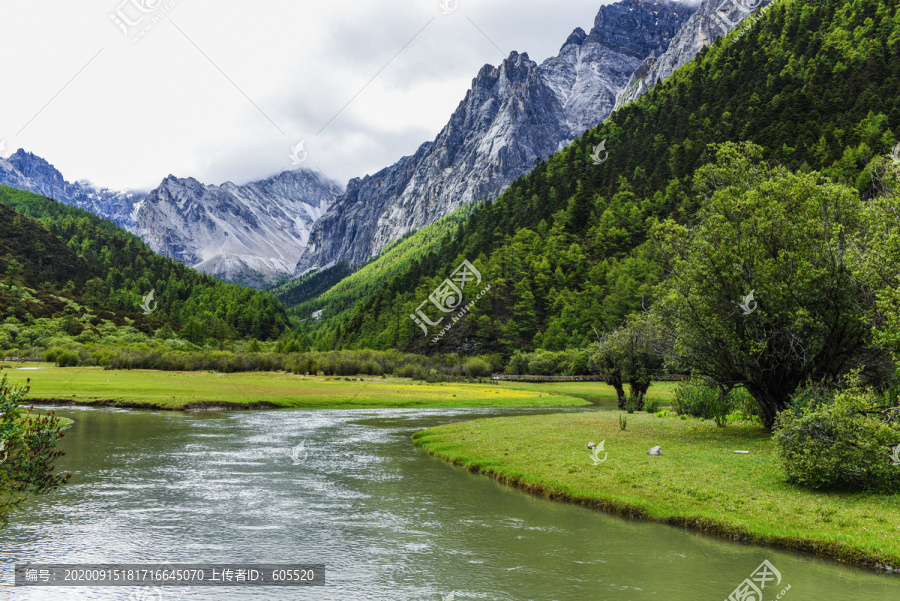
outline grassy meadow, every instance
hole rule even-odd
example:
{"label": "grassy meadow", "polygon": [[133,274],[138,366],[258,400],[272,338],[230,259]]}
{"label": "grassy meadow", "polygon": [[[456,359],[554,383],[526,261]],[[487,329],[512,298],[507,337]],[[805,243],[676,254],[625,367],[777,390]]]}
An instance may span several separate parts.
{"label": "grassy meadow", "polygon": [[[146,370],[107,370],[97,367],[58,368],[47,363],[8,364],[4,370],[12,382],[22,383],[31,378],[29,401],[85,405],[102,405],[180,410],[207,407],[337,408],[368,407],[503,407],[538,406],[560,407],[583,406],[590,403],[615,406],[615,393],[611,387],[601,383],[556,383],[542,384],[511,382],[493,383],[443,383],[429,384],[404,378],[317,376],[305,376],[279,372],[247,372],[226,374],[213,372],[181,372]],[[648,394],[664,401],[671,397],[671,383],[661,383],[653,386]]]}
{"label": "grassy meadow", "polygon": [[445,383],[429,384],[402,378],[304,376],[285,373],[250,372],[226,374],[210,372],[177,372],[146,370],[106,370],[95,367],[56,368],[46,364],[29,364],[22,366],[8,365],[4,371],[14,383],[23,383],[31,377],[30,401],[85,405],[103,405],[166,409],[188,409],[206,407],[338,408],[367,407],[398,407],[577,406],[589,404],[583,397],[614,400],[612,388],[602,384],[562,384],[540,385],[513,383]]}
{"label": "grassy meadow", "polygon": [[[435,456],[536,493],[596,507],[619,514],[693,528],[732,539],[805,551],[855,564],[900,569],[900,495],[878,495],[862,493],[816,492],[786,484],[771,435],[759,426],[735,423],[720,429],[711,421],[613,411],[485,419],[447,425],[417,433],[413,439]],[[605,442],[604,461],[595,465],[586,444]],[[647,450],[661,444],[662,456],[649,456]],[[626,430],[620,430],[619,416],[627,417]],[[738,449],[750,454],[735,454]]]}

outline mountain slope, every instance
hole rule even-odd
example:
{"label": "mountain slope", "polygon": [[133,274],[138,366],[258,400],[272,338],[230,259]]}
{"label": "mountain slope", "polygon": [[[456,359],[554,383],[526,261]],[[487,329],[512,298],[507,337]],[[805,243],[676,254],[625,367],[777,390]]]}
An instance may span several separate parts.
{"label": "mountain slope", "polygon": [[[199,320],[206,324],[218,324],[225,335],[233,337],[251,336],[262,339],[280,336],[288,325],[288,318],[282,306],[268,294],[220,282],[172,260],[154,254],[133,235],[93,214],[26,191],[0,186],[0,274],[5,274],[8,282],[31,291],[0,288],[0,302],[4,316],[14,315],[25,324],[32,318],[59,318],[65,315],[90,316],[123,325],[130,321],[139,330],[151,334],[167,321],[177,325]],[[149,318],[143,315],[142,302],[152,290],[154,299],[149,305],[154,310]]]}
{"label": "mountain slope", "polygon": [[297,267],[296,275],[346,262],[354,268],[379,252],[385,245],[448,214],[464,204],[477,200],[495,198],[506,186],[586,129],[603,121],[614,106],[615,95],[646,56],[653,52],[662,52],[694,8],[669,0],[627,0],[601,8],[589,35],[579,28],[569,37],[558,55],[539,66],[525,54],[513,52],[499,67],[485,66],[474,80],[470,90],[436,140],[423,144],[416,153],[371,176],[350,181],[346,192],[314,227],[307,247]]}
{"label": "mountain slope", "polygon": [[[410,279],[418,274],[410,274],[409,267],[430,253],[434,253],[450,242],[448,237],[457,233],[460,225],[473,213],[476,205],[466,205],[450,215],[424,227],[385,248],[379,255],[350,273],[344,263],[320,272],[313,272],[270,290],[277,298],[290,307],[288,313],[294,318],[305,321],[317,313],[320,319],[338,322],[348,316],[346,312],[353,309],[358,302],[367,300],[384,286],[398,282],[397,278]],[[331,285],[323,286],[327,281]]]}
{"label": "mountain slope", "polygon": [[65,204],[83,209],[105,218],[126,229],[133,227],[133,212],[135,207],[147,197],[147,193],[134,191],[117,191],[99,187],[87,181],[69,183],[58,170],[44,159],[21,149],[6,159],[0,158],[0,184],[13,188],[37,193]]}
{"label": "mountain slope", "polygon": [[333,200],[341,191],[337,184],[327,180],[311,170],[300,169],[284,172],[271,178],[241,186],[229,182],[219,186],[205,186],[193,178],[183,179],[168,176],[136,210],[134,230],[154,251],[225,280],[255,287],[260,287],[292,273],[308,238],[311,225],[324,214]]}
{"label": "mountain slope", "polygon": [[[864,196],[873,186],[865,165],[874,156],[888,151],[900,134],[900,44],[900,2],[896,0],[826,0],[812,5],[796,0],[779,0],[745,32],[734,32],[704,50],[670,78],[516,182],[495,202],[483,204],[437,249],[415,261],[337,320],[308,323],[314,343],[321,348],[366,347],[437,351],[462,348],[474,341],[483,350],[508,353],[535,348],[554,350],[583,346],[595,338],[594,328],[610,331],[629,314],[653,302],[652,290],[662,274],[652,249],[644,242],[654,221],[670,217],[688,223],[693,217],[692,174],[710,159],[709,143],[749,140],[765,148],[765,158],[794,170],[818,170],[839,181],[851,183]],[[491,291],[436,344],[410,317],[423,304],[433,320],[439,316],[428,297],[467,258],[480,272]],[[590,156],[594,145],[606,138],[610,159],[596,166]]]}
{"label": "mountain slope", "polygon": [[701,49],[733,30],[756,11],[769,5],[772,0],[703,0],[698,8],[673,39],[667,50],[660,55],[649,56],[632,74],[625,89],[621,91],[616,100],[615,109],[640,97],[658,82],[666,80],[679,68],[693,59]]}

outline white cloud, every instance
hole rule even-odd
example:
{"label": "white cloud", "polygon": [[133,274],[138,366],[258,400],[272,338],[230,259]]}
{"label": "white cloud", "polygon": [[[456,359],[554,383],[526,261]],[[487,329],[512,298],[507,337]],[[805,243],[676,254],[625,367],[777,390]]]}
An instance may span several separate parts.
{"label": "white cloud", "polygon": [[[458,1],[456,11],[443,16],[439,0],[338,1],[270,0],[251,4],[234,0],[126,0],[49,0],[26,3],[5,3],[0,10],[4,30],[3,90],[0,94],[0,139],[7,138],[7,152],[23,147],[51,161],[69,180],[88,179],[107,187],[152,189],[165,175],[192,176],[205,183],[244,182],[268,176],[290,166],[289,149],[302,138],[310,155],[304,166],[317,167],[340,182],[380,170],[435,137],[464,96],[479,69],[486,63],[497,64],[512,50],[526,52],[537,62],[555,54],[574,27],[590,28],[598,8],[610,0],[569,0],[563,4],[536,0]],[[136,5],[170,11],[137,43],[130,43],[109,17],[119,7],[126,16],[137,15]],[[421,30],[417,38],[396,55]]]}

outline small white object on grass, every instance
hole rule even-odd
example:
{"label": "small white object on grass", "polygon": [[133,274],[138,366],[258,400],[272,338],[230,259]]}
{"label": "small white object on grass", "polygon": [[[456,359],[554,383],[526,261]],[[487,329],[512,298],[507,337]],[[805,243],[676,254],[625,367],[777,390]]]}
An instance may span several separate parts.
{"label": "small white object on grass", "polygon": [[740,450],[736,451],[733,451],[737,454],[748,454],[751,452],[747,451]]}

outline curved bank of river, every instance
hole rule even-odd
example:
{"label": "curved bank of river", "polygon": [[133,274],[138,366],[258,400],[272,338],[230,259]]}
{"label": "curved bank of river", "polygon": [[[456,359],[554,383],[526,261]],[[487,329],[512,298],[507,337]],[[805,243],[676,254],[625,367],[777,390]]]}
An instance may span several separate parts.
{"label": "curved bank of river", "polygon": [[[857,565],[900,572],[900,494],[891,495],[856,492],[819,492],[787,484],[774,440],[761,426],[735,423],[726,428],[716,427],[715,422],[641,413],[595,412],[478,420],[442,426],[415,434],[416,443],[438,457],[525,490],[619,514],[693,529],[739,541],[803,551]],[[602,453],[589,453],[586,441],[601,443]],[[653,457],[648,451],[661,444],[663,452]],[[624,430],[619,419],[628,419]]]}
{"label": "curved bank of river", "polygon": [[[589,509],[532,496],[435,459],[411,443],[412,434],[425,428],[486,416],[535,414],[541,410],[439,409],[382,409],[185,413],[66,408],[58,414],[77,420],[62,442],[67,453],[59,467],[74,474],[68,487],[31,503],[0,536],[0,598],[27,601],[126,600],[134,589],[108,588],[10,589],[15,562],[182,563],[194,562],[326,563],[326,586],[304,589],[166,588],[160,601],[348,600],[439,601],[454,593],[454,601],[723,600],[766,559],[783,577],[778,589],[766,588],[768,601],[790,586],[783,600],[885,601],[898,599],[898,578],[803,555],[728,542],[660,524],[626,520]],[[295,465],[290,451],[303,441],[304,451]]]}

